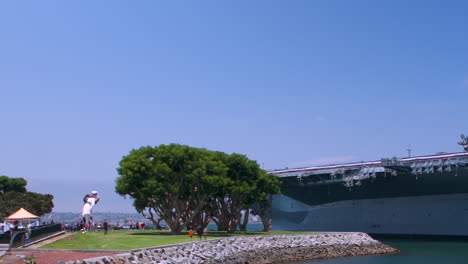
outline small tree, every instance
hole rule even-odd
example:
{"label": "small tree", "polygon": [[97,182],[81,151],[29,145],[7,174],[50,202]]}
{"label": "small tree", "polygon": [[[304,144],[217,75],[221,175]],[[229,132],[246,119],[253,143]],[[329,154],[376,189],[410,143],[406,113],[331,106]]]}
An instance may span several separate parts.
{"label": "small tree", "polygon": [[249,159],[244,155],[234,153],[230,155],[223,153],[218,153],[218,157],[225,163],[228,169],[227,175],[229,179],[227,183],[217,194],[214,199],[211,199],[210,206],[210,211],[213,216],[213,221],[218,225],[218,230],[222,230],[231,233],[235,231],[237,227],[241,222],[242,210],[249,208],[251,204],[255,201],[257,192],[255,192],[260,175],[264,172],[259,166],[257,162]]}
{"label": "small tree", "polygon": [[263,174],[259,183],[259,187],[256,191],[258,192],[257,196],[258,198],[255,202],[254,207],[254,211],[261,219],[262,223],[264,227],[263,230],[265,232],[271,232],[273,218],[272,211],[272,203],[274,195],[280,193],[280,182],[278,176],[271,174],[267,174]]}

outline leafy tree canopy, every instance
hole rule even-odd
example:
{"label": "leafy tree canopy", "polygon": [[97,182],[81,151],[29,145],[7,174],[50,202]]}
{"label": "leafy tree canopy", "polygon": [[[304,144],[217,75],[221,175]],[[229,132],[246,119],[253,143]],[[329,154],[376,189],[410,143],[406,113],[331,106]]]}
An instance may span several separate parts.
{"label": "leafy tree canopy", "polygon": [[10,178],[6,176],[0,176],[0,195],[11,191],[24,193],[26,190],[27,181],[25,179],[21,178]]}
{"label": "leafy tree canopy", "polygon": [[[218,226],[218,229],[233,232],[240,223],[243,210],[249,213],[249,208],[257,201],[262,201],[266,199],[267,194],[275,194],[279,192],[279,183],[273,175],[267,175],[265,171],[260,168],[257,162],[249,159],[244,155],[234,153],[230,154],[176,144],[153,147],[149,146],[133,150],[121,160],[117,169],[120,176],[116,180],[116,192],[123,196],[129,196],[134,199],[135,208],[154,223],[158,224],[156,216],[162,218],[171,229],[173,233],[178,233],[186,226],[206,226],[210,220],[214,220]],[[248,214],[244,214],[243,226],[247,225]]]}
{"label": "leafy tree canopy", "polygon": [[32,192],[26,192],[22,193],[14,192],[8,192],[0,196],[0,212],[2,212],[4,217],[10,215],[19,209],[23,208],[33,214],[40,216],[51,212],[54,205],[52,199],[53,201],[53,195],[49,194],[40,194]]}
{"label": "leafy tree canopy", "polygon": [[259,166],[257,162],[247,158],[247,156],[235,153],[229,155],[221,152],[217,152],[218,158],[228,167],[227,176],[229,180],[225,186],[219,190],[214,199],[211,199],[209,208],[214,220],[218,226],[218,230],[225,230],[229,232],[234,232],[241,221],[242,210],[248,209],[251,204],[256,200],[259,199],[256,189],[261,176],[265,173]]}
{"label": "leafy tree canopy", "polygon": [[[214,153],[205,149],[197,148],[176,144],[153,147],[149,146],[130,151],[129,155],[123,157],[117,170],[120,175],[116,181],[116,192],[124,196],[128,195],[134,199],[134,207],[141,212],[145,210],[156,213],[159,217],[163,218],[174,234],[178,233],[191,222],[212,195],[228,181],[226,175],[227,169],[223,162],[216,159]],[[152,221],[157,221],[153,217]]]}
{"label": "leafy tree canopy", "polygon": [[32,213],[39,216],[51,212],[54,206],[53,201],[53,196],[50,194],[40,194],[32,192],[28,192],[26,189],[27,181],[22,178],[10,178],[6,176],[0,176],[0,218],[2,218],[10,215],[19,209],[23,208]]}

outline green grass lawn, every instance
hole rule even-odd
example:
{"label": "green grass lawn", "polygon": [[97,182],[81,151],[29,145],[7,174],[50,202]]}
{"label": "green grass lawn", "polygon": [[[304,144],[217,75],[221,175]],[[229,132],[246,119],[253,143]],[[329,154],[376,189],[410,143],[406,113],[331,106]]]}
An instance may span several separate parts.
{"label": "green grass lawn", "polygon": [[[114,231],[114,230],[105,235],[103,232],[76,233],[68,237],[43,246],[40,248],[71,249],[93,249],[116,250],[126,250],[166,245],[179,243],[190,242],[191,240],[186,231],[181,235],[173,235],[166,231],[142,230],[124,230]],[[297,232],[277,231],[269,233],[261,232],[237,232],[233,234],[229,234],[225,232],[215,231],[210,231],[207,239],[235,236],[247,236],[270,235],[295,234],[312,234],[312,232]],[[198,237],[194,236],[192,241],[197,241]]]}

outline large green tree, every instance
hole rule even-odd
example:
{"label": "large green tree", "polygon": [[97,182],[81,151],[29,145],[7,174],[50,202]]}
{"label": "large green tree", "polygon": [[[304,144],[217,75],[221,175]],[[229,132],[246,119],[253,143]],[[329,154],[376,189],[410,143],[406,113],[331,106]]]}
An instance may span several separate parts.
{"label": "large green tree", "polygon": [[10,178],[6,176],[0,176],[0,195],[4,194],[11,191],[18,192],[26,192],[26,188],[27,182],[25,179],[21,178]]}
{"label": "large green tree", "polygon": [[120,161],[118,170],[119,176],[116,181],[116,192],[123,196],[129,196],[134,199],[134,206],[140,212],[145,213],[153,222],[157,222],[156,215],[164,220],[173,233],[179,233],[198,216],[211,197],[229,181],[226,176],[227,166],[215,156],[214,152],[204,149],[175,144],[154,147],[148,146],[133,150]]}
{"label": "large green tree", "polygon": [[217,152],[218,158],[227,166],[228,170],[227,175],[229,179],[226,185],[219,189],[216,196],[210,200],[210,212],[213,216],[213,220],[217,225],[219,230],[230,232],[234,232],[241,222],[242,212],[244,210],[244,221],[242,226],[246,226],[249,214],[248,209],[253,202],[258,199],[259,194],[256,190],[261,177],[265,173],[259,166],[257,162],[249,159],[244,155],[234,153],[229,155],[221,152]]}
{"label": "large green tree", "polygon": [[1,196],[0,197],[0,211],[4,213],[4,216],[8,216],[16,211],[21,208],[23,208],[33,214],[40,216],[51,212],[54,206],[53,201],[53,195],[49,194],[42,194],[31,192],[25,192],[21,193],[17,192],[8,192]]}
{"label": "large green tree", "polygon": [[54,206],[53,201],[53,196],[50,194],[41,194],[27,191],[26,189],[27,181],[22,178],[10,178],[6,176],[0,176],[0,218],[2,218],[10,215],[19,209],[23,208],[32,213],[39,216],[51,212]]}

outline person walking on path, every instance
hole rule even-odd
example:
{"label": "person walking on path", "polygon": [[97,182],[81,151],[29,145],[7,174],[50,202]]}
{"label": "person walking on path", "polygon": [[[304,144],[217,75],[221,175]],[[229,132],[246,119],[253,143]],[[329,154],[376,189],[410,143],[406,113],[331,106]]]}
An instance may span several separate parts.
{"label": "person walking on path", "polygon": [[31,230],[29,226],[27,226],[25,234],[24,233],[25,239],[25,244],[27,244],[31,243]]}

